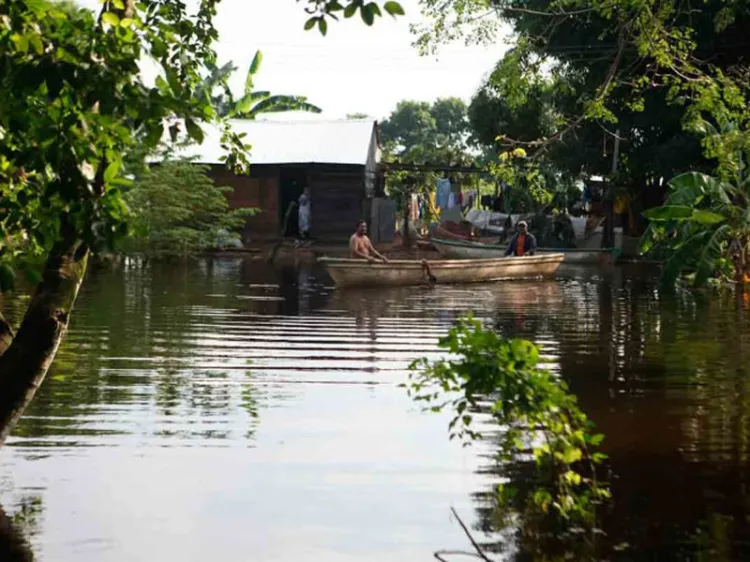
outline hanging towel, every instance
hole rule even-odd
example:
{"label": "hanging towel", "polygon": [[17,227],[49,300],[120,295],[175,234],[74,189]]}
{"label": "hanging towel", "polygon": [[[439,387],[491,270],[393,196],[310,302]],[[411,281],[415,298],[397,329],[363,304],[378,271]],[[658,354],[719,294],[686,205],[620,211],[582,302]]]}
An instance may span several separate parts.
{"label": "hanging towel", "polygon": [[450,194],[449,192],[447,207],[448,209],[452,209],[456,207],[456,198],[455,194],[451,192]]}
{"label": "hanging towel", "polygon": [[436,203],[437,207],[442,208],[448,208],[449,198],[452,192],[452,189],[450,180],[446,178],[442,178],[437,180],[437,190]]}

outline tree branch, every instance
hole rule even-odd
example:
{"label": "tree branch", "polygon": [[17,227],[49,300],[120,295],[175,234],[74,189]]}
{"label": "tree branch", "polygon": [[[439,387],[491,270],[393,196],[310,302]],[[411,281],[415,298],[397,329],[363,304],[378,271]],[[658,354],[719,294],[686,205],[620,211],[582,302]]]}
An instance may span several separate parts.
{"label": "tree branch", "polygon": [[479,545],[475,540],[471,534],[468,528],[461,519],[458,514],[455,508],[451,507],[452,513],[457,520],[476,551],[478,557],[487,562],[494,562],[486,556]]}
{"label": "tree branch", "polygon": [[[520,141],[508,138],[508,144],[511,146],[517,146],[538,147],[529,159],[534,160],[541,156],[550,144],[559,140],[565,135],[579,126],[587,117],[585,111],[577,117],[562,129],[550,137],[532,141]],[[611,64],[604,81],[597,90],[597,93],[594,99],[595,102],[601,101],[605,97],[617,74],[627,43],[625,39],[625,31],[630,23],[621,26],[618,42],[618,49],[613,53],[614,57]]]}
{"label": "tree branch", "polygon": [[463,551],[458,551],[442,550],[434,553],[434,557],[441,562],[450,562],[443,556],[460,556],[478,558],[482,559],[483,557],[473,552]]}
{"label": "tree branch", "polygon": [[0,357],[10,346],[15,336],[14,332],[10,323],[6,319],[0,310]]}

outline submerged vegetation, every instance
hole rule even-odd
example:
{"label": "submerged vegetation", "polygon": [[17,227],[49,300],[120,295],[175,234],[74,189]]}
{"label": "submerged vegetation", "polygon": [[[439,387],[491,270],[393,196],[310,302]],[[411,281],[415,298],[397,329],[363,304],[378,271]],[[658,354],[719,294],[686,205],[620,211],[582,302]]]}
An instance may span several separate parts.
{"label": "submerged vegetation", "polygon": [[184,160],[180,161],[167,161],[146,171],[136,179],[132,188],[125,194],[125,200],[133,214],[130,222],[131,234],[121,242],[121,250],[154,258],[185,257],[210,249],[240,243],[239,231],[244,224],[245,218],[255,213],[255,209],[230,209],[226,195],[232,188],[216,186],[207,173],[209,168]]}
{"label": "submerged vegetation", "polygon": [[734,161],[731,174],[725,179],[695,172],[680,175],[669,182],[670,192],[663,206],[646,211],[645,215],[652,221],[643,241],[643,248],[646,252],[661,253],[666,261],[661,279],[668,285],[673,285],[682,273],[690,273],[693,286],[703,286],[712,279],[729,280],[743,286],[750,278],[750,177],[747,166],[747,157],[742,153],[737,153]]}
{"label": "submerged vegetation", "polygon": [[439,347],[451,354],[452,358],[433,361],[422,359],[413,363],[407,389],[415,401],[422,402],[433,411],[449,411],[454,415],[449,427],[451,435],[467,442],[484,437],[475,427],[475,416],[480,413],[490,415],[500,436],[498,442],[498,460],[506,467],[525,462],[534,462],[533,484],[521,486],[512,481],[497,488],[495,520],[519,527],[519,544],[532,539],[525,547],[569,554],[578,560],[593,559],[598,547],[597,509],[611,497],[608,485],[601,478],[601,466],[607,457],[598,449],[605,436],[594,431],[594,425],[580,408],[564,382],[540,366],[539,350],[529,341],[502,338],[470,316],[459,321],[439,343]]}

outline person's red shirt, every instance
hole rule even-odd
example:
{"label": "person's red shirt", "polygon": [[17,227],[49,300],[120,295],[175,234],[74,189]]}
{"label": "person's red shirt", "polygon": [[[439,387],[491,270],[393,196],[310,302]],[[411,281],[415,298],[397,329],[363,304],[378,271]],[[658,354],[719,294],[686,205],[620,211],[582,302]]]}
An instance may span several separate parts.
{"label": "person's red shirt", "polygon": [[523,234],[519,234],[517,238],[517,241],[515,255],[518,256],[523,256],[525,251],[525,242],[526,236]]}

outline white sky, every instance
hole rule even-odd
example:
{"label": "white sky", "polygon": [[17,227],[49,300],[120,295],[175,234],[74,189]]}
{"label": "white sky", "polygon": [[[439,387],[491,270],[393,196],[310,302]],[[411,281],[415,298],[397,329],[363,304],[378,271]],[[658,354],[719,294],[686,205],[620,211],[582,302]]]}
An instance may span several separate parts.
{"label": "white sky", "polygon": [[[468,101],[505,50],[504,42],[488,48],[459,44],[442,47],[437,57],[420,57],[412,44],[413,38],[408,24],[423,21],[417,0],[399,0],[407,14],[396,19],[386,15],[377,19],[373,27],[367,27],[359,16],[330,23],[325,38],[317,30],[305,31],[304,24],[308,17],[304,10],[305,0],[221,0],[216,23],[220,36],[217,48],[220,65],[231,60],[240,69],[230,82],[238,93],[243,87],[247,69],[257,49],[263,50],[264,60],[254,87],[277,94],[303,95],[324,110],[320,118],[342,118],[351,113],[365,113],[376,119],[387,117],[398,101],[405,99],[431,101],[439,97],[456,96]],[[285,114],[276,118],[316,118],[313,114]],[[83,5],[99,10],[99,0],[77,0]]]}
{"label": "white sky", "polygon": [[306,31],[302,28],[307,18],[302,2],[291,0],[221,0],[217,22],[220,35],[218,51],[221,62],[232,60],[241,68],[231,85],[241,89],[244,82],[244,74],[257,48],[263,51],[264,59],[256,87],[278,93],[305,95],[323,110],[323,117],[334,118],[343,117],[349,113],[362,112],[376,118],[386,117],[401,99],[413,99],[431,101],[438,97],[457,96],[468,101],[502,54],[504,47],[501,43],[492,48],[468,47],[463,44],[444,47],[437,57],[420,57],[413,45],[408,23],[422,20],[417,0],[401,0],[407,15],[394,19],[387,15],[377,19],[375,25],[367,27],[359,16],[330,23],[326,38],[316,30]]}

